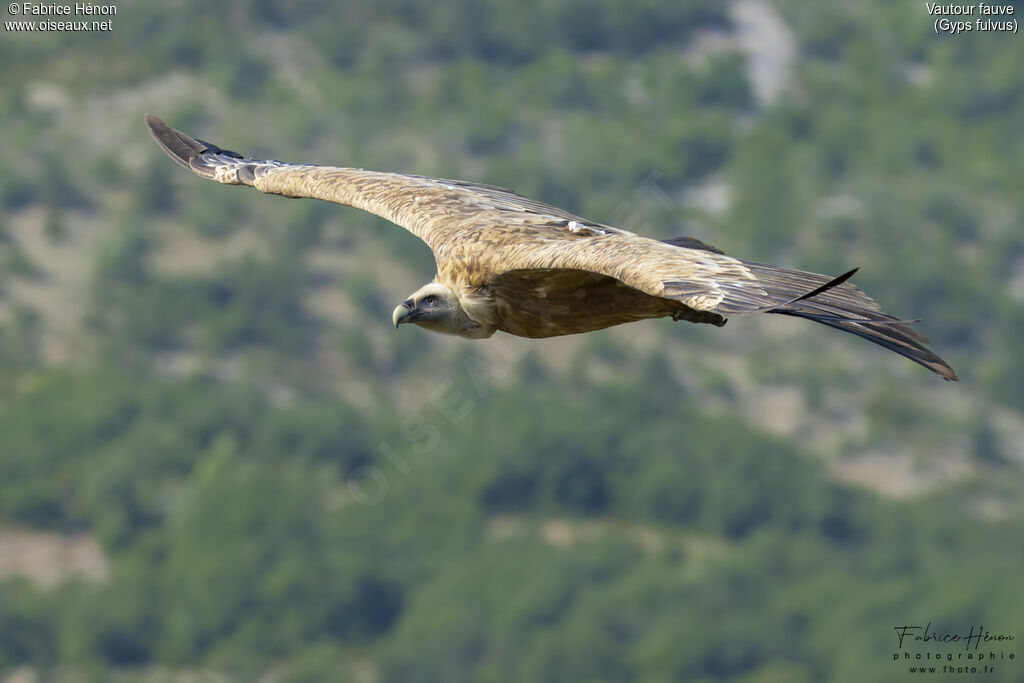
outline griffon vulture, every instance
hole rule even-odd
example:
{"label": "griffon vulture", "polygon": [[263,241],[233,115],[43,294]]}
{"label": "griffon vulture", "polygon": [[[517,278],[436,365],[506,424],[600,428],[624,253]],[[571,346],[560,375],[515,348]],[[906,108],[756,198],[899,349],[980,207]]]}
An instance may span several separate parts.
{"label": "griffon vulture", "polygon": [[883,313],[878,304],[847,281],[855,269],[837,278],[741,260],[691,237],[660,241],[594,222],[496,186],[413,175],[249,159],[173,129],[157,117],[147,114],[144,120],[160,147],[183,167],[222,184],[249,185],[265,193],[321,199],[362,209],[390,220],[412,232],[432,249],[437,265],[437,276],[394,309],[393,324],[410,323],[437,332],[481,340],[501,331],[518,336],[536,338],[582,333],[640,320],[663,317],[722,326],[730,316],[767,313],[801,317],[849,332],[899,353],[950,381],[958,378],[950,366],[923,346],[928,340],[900,320]]}

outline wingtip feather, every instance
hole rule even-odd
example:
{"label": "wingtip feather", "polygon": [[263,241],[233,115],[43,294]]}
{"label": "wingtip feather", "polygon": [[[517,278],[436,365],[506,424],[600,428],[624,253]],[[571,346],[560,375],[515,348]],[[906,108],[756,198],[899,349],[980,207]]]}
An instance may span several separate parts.
{"label": "wingtip feather", "polygon": [[161,149],[177,163],[186,169],[194,170],[190,164],[191,160],[208,149],[208,146],[186,134],[171,127],[159,117],[146,113],[144,119],[150,133]]}

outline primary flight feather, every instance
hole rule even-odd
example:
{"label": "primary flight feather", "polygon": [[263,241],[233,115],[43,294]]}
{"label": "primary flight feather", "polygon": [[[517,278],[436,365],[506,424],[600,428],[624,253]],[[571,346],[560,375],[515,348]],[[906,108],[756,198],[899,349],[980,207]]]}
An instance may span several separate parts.
{"label": "primary flight feather", "polygon": [[501,331],[522,337],[539,338],[580,333],[645,319],[663,317],[722,326],[728,316],[769,313],[802,317],[850,332],[899,353],[950,381],[958,378],[949,365],[925,347],[927,339],[900,320],[883,313],[877,303],[847,281],[855,269],[837,278],[736,259],[690,236],[661,241],[591,221],[496,186],[413,175],[249,159],[173,129],[158,117],[146,114],[147,126],[161,148],[179,164],[199,175],[226,184],[249,185],[265,193],[321,199],[359,208],[390,220],[412,232],[432,249],[437,265],[437,276],[394,309],[394,325],[411,323],[433,331],[478,339]]}

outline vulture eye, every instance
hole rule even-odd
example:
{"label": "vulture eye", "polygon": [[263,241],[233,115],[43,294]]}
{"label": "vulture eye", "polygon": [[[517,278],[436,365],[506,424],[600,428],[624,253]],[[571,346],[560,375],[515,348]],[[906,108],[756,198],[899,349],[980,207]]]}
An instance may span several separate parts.
{"label": "vulture eye", "polygon": [[435,295],[429,295],[423,299],[424,303],[428,305],[436,305],[438,302],[438,297]]}

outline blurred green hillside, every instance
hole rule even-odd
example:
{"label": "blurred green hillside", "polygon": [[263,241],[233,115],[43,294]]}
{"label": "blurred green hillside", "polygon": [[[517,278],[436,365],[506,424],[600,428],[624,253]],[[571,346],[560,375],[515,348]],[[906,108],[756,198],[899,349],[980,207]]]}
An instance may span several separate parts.
{"label": "blurred green hillside", "polygon": [[[902,653],[951,654],[936,666],[995,667],[981,681],[1024,681],[1024,353],[1024,68],[1024,37],[991,32],[938,37],[924,3],[607,0],[147,3],[120,1],[109,32],[3,32],[0,49],[0,681],[356,681],[653,681],[900,681],[912,675]],[[390,325],[390,309],[434,274],[430,250],[397,227],[352,209],[214,185],[178,169],[147,136],[142,112],[245,155],[461,178],[501,185],[588,217],[660,238],[691,234],[742,258],[836,274],[860,265],[855,281],[894,315],[913,319],[962,378],[955,385],[857,338],[795,319],[737,319],[721,330],[657,320],[574,338],[470,342]],[[978,649],[1003,658],[965,661],[963,644],[898,643],[894,627],[931,624],[934,632],[966,634],[973,627],[1018,638]]]}

